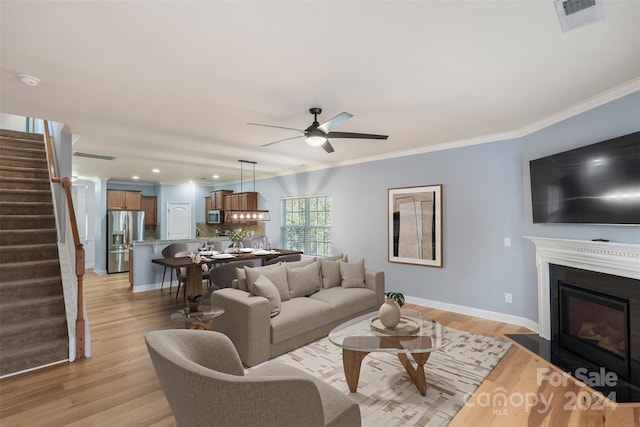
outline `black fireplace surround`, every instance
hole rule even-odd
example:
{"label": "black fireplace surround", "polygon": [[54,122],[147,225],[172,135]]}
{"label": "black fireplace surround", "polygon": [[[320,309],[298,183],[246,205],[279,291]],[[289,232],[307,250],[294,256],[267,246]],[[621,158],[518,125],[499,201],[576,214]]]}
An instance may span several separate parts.
{"label": "black fireplace surround", "polygon": [[519,334],[507,335],[513,340],[572,374],[579,368],[594,372],[604,369],[608,372],[615,372],[618,379],[617,387],[609,388],[593,387],[607,396],[612,391],[616,391],[618,402],[638,402],[640,398],[640,280],[553,264],[549,264],[549,273],[551,324],[551,340],[547,341],[536,335]]}
{"label": "black fireplace surround", "polygon": [[551,341],[615,373],[640,387],[640,300],[640,285],[637,280],[569,267],[551,264],[549,268],[550,278],[551,314]]}

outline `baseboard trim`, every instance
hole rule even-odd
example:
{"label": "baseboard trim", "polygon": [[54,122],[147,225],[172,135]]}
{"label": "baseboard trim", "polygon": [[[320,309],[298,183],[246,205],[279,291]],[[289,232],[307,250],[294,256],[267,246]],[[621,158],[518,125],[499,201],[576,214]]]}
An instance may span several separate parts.
{"label": "baseboard trim", "polygon": [[511,324],[528,328],[532,331],[538,333],[539,331],[539,325],[531,320],[523,317],[496,312],[465,306],[438,301],[409,296],[407,296],[406,301],[410,303],[423,306],[457,313]]}
{"label": "baseboard trim", "polygon": [[157,290],[161,289],[161,283],[151,283],[153,284],[138,285],[133,287],[132,290],[133,293],[144,292],[153,290]]}
{"label": "baseboard trim", "polygon": [[11,373],[1,376],[0,375],[0,379],[4,379],[15,376],[27,373],[38,370],[57,365],[64,363],[68,363],[71,361],[68,359],[64,359],[59,361],[58,361],[39,366],[20,371]]}

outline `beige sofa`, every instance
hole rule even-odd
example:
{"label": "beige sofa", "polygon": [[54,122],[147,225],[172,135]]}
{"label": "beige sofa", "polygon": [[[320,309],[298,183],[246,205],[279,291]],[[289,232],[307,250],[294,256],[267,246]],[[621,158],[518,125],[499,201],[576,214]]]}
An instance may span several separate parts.
{"label": "beige sofa", "polygon": [[234,281],[234,288],[219,289],[211,294],[211,304],[225,308],[225,314],[214,321],[213,329],[223,333],[231,339],[245,365],[251,367],[325,336],[336,326],[354,317],[377,310],[384,301],[385,286],[383,271],[364,269],[364,260],[349,264],[343,259],[304,259],[296,262],[284,263],[273,266],[238,269],[238,279]]}

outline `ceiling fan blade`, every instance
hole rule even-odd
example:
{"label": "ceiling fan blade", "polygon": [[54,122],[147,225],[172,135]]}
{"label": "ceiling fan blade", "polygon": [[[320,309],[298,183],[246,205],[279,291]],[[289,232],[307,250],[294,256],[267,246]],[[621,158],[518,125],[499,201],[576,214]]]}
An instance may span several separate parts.
{"label": "ceiling fan blade", "polygon": [[264,147],[272,145],[285,141],[300,138],[301,138],[305,135],[299,135],[301,136],[296,136],[283,139],[275,141],[265,144],[261,145],[261,147]]}
{"label": "ceiling fan blade", "polygon": [[344,132],[331,132],[327,134],[327,137],[336,138],[342,138],[365,139],[373,139],[384,140],[388,139],[388,135],[366,134],[362,133]]}
{"label": "ceiling fan blade", "polygon": [[304,133],[304,131],[300,129],[291,128],[287,127],[277,126],[264,124],[254,123],[248,123],[246,124],[250,125],[275,128],[282,129],[297,131],[297,132]]}
{"label": "ceiling fan blade", "polygon": [[328,153],[331,153],[335,151],[334,149],[328,140],[325,140],[327,141],[320,146]]}
{"label": "ceiling fan blade", "polygon": [[336,116],[326,121],[318,126],[317,128],[328,134],[333,129],[337,127],[347,120],[353,117],[352,113],[342,112]]}

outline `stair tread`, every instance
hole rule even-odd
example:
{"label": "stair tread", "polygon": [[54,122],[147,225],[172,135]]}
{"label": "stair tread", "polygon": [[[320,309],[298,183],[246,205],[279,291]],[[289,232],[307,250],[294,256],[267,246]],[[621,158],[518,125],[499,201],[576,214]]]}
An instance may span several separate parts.
{"label": "stair tread", "polygon": [[19,172],[28,171],[41,171],[44,169],[42,168],[37,168],[22,166],[18,166],[0,165],[0,171],[4,170],[5,171],[15,171]]}
{"label": "stair tread", "polygon": [[[39,257],[32,260],[24,261],[20,261],[5,263],[0,263],[0,269],[12,268],[16,268],[21,267],[25,268],[27,267],[31,269],[38,268],[38,264],[44,264],[42,263],[51,264],[59,263],[59,258],[41,258]],[[37,263],[33,262],[37,261]]]}
{"label": "stair tread", "polygon": [[56,232],[55,227],[51,227],[53,228],[43,229],[39,229],[35,230],[25,229],[5,230],[0,230],[0,234],[7,233],[5,234],[12,233],[28,234],[36,232],[40,233],[44,230],[52,231]]}
{"label": "stair tread", "polygon": [[35,283],[33,279],[12,280],[0,282],[0,288],[6,289],[12,287],[17,288],[29,286],[35,287],[38,286],[46,286],[58,284],[62,284],[62,278],[58,276],[52,276],[48,277],[44,277],[40,278]]}
{"label": "stair tread", "polygon": [[4,188],[0,188],[0,192],[13,193],[26,193],[24,192],[34,193],[49,194],[51,193],[50,189],[44,190],[24,189]]}
{"label": "stair tread", "polygon": [[67,318],[65,312],[57,314],[50,314],[45,317],[36,315],[32,318],[27,319],[14,322],[8,322],[6,321],[2,322],[2,332],[0,333],[0,337],[8,337],[14,335],[25,335],[31,330],[37,333],[39,330],[46,329],[53,329],[61,327],[64,323],[66,327]]}
{"label": "stair tread", "polygon": [[9,139],[22,140],[44,142],[44,134],[33,132],[27,132],[15,130],[5,129],[0,129],[0,139]]}
{"label": "stair tread", "polygon": [[44,201],[2,201],[1,203],[0,201],[0,206],[13,206],[17,205],[22,206],[52,206],[53,204],[52,202]]}
{"label": "stair tread", "polygon": [[52,214],[0,214],[0,221],[4,219],[13,219],[17,216],[26,220],[55,218],[53,217],[56,217]]}
{"label": "stair tread", "polygon": [[58,337],[36,342],[31,342],[27,345],[23,346],[4,347],[2,352],[0,352],[0,364],[5,364],[8,360],[20,357],[24,357],[30,355],[34,355],[50,353],[53,349],[61,349],[66,348],[68,352],[68,338],[62,337]]}
{"label": "stair tread", "polygon": [[32,244],[14,244],[4,245],[0,246],[0,251],[15,251],[30,250],[45,249],[49,248],[50,249],[53,247],[57,248],[57,243],[34,243]]}

